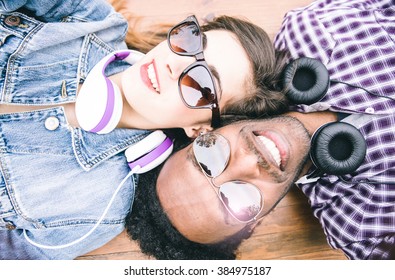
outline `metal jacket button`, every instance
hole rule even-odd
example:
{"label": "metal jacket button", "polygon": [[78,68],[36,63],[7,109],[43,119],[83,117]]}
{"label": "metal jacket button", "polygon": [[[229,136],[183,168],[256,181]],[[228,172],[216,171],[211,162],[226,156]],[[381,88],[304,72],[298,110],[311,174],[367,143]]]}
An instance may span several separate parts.
{"label": "metal jacket button", "polygon": [[6,226],[5,224],[6,229],[10,230],[14,230],[16,227],[13,223],[9,222],[7,222]]}
{"label": "metal jacket button", "polygon": [[53,131],[53,130],[57,129],[59,125],[59,121],[58,118],[54,117],[48,117],[45,121],[45,125],[46,129]]}
{"label": "metal jacket button", "polygon": [[7,16],[4,21],[6,25],[11,26],[18,26],[20,23],[21,22],[20,17],[11,15],[12,16]]}

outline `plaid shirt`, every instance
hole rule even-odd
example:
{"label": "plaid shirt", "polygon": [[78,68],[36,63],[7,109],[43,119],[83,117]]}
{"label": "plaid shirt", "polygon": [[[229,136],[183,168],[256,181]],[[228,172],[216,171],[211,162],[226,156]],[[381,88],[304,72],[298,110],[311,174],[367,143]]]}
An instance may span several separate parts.
{"label": "plaid shirt", "polygon": [[[359,86],[381,95],[395,97],[395,1],[385,0],[318,0],[306,7],[294,10],[286,14],[280,31],[275,40],[275,48],[280,49],[287,49],[293,58],[306,56],[319,59],[326,65],[331,78]],[[395,259],[395,184],[344,183],[336,176],[324,176],[315,182],[297,184],[309,199],[316,217],[320,220],[329,243],[332,247],[342,249],[350,259]],[[367,117],[363,121],[352,123],[359,128],[366,140],[368,148],[365,160],[355,173],[346,176],[346,179],[361,180],[369,178],[376,181],[395,182],[395,101],[382,97],[378,97],[361,90],[342,84],[332,83],[325,97],[315,104],[309,106],[303,105],[295,106],[298,111],[307,112],[321,110],[350,113]]]}

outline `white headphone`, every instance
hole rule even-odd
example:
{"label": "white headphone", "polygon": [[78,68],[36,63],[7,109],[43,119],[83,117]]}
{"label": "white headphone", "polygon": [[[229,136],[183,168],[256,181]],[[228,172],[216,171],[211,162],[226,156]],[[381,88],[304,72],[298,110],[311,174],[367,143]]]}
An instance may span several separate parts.
{"label": "white headphone", "polygon": [[133,65],[145,55],[140,52],[132,50],[124,50],[114,52],[106,56],[100,62],[94,66],[87,76],[84,83],[83,83],[76,99],[76,104],[75,106],[77,119],[81,128],[87,131],[103,134],[111,132],[117,125],[121,117],[123,103],[121,94],[118,86],[105,76],[105,68],[112,62],[118,60],[123,60]]}
{"label": "white headphone", "polygon": [[23,230],[25,239],[31,244],[37,247],[45,249],[62,249],[76,244],[82,241],[92,234],[100,224],[106,215],[119,191],[129,177],[135,174],[139,174],[147,172],[161,164],[171,153],[173,149],[173,142],[166,134],[159,130],[153,132],[143,139],[128,148],[125,153],[128,164],[131,170],[125,178],[120,183],[117,187],[102,214],[96,223],[86,234],[75,240],[66,244],[54,245],[47,245],[38,243],[32,240],[28,235],[26,230]]}
{"label": "white headphone", "polygon": [[[82,129],[100,134],[108,133],[114,129],[118,123],[120,119],[122,111],[122,97],[119,88],[105,76],[105,68],[112,62],[116,60],[125,60],[132,65],[144,55],[139,52],[131,50],[125,50],[112,53],[103,58],[90,72],[81,88],[76,101],[76,113],[78,121]],[[66,244],[54,245],[46,245],[35,242],[30,238],[25,230],[23,231],[25,239],[34,246],[45,249],[62,249],[76,244],[82,241],[92,234],[94,230],[98,227],[104,218],[112,204],[117,194],[128,178],[134,174],[139,174],[147,172],[156,167],[166,160],[173,150],[173,142],[161,129],[153,132],[138,142],[134,144],[125,150],[125,155],[129,166],[131,170],[117,187],[102,214],[96,223],[86,234],[75,240]]]}
{"label": "white headphone", "polygon": [[139,174],[147,172],[151,170],[156,167],[167,159],[171,153],[173,149],[173,142],[166,134],[159,130],[157,130],[147,136],[147,137],[130,147],[125,151],[125,155],[129,166],[131,170],[134,174]]}

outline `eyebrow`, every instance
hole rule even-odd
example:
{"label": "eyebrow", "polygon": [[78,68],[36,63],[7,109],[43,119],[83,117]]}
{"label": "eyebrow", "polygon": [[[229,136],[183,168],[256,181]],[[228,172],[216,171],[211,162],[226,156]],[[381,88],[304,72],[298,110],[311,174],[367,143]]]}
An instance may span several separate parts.
{"label": "eyebrow", "polygon": [[[217,88],[219,92],[217,93],[218,95],[218,102],[222,96],[222,84],[220,76],[218,71],[215,66],[211,65],[208,64],[206,60],[206,62],[208,65],[210,71],[216,81],[217,87],[216,85],[216,90]],[[205,50],[207,46],[207,37],[205,33],[203,32],[202,31],[203,45],[203,50]]]}

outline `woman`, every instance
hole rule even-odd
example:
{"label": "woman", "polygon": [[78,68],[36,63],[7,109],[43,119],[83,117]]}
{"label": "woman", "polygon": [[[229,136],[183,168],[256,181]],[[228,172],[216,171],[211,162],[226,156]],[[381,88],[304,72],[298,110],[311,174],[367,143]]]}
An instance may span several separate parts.
{"label": "woman", "polygon": [[[273,86],[277,77],[277,70],[282,68],[275,63],[275,54],[269,40],[263,31],[248,23],[225,17],[210,23],[199,33],[196,20],[191,18],[172,29],[168,42],[162,42],[144,56],[132,52],[134,64],[126,63],[122,51],[127,48],[124,38],[127,30],[127,22],[105,2],[79,1],[77,5],[72,1],[0,1],[0,9],[2,14],[0,58],[1,67],[0,142],[0,259],[72,259],[103,245],[122,231],[125,217],[133,200],[136,177],[129,177],[123,185],[104,218],[99,219],[117,188],[130,172],[123,151],[147,136],[150,132],[142,129],[183,128],[188,136],[193,137],[198,133],[219,124],[219,115],[243,114],[254,117],[277,111],[284,105],[283,95]],[[99,134],[81,129],[80,125],[97,105],[95,98],[91,99],[88,107],[79,101],[85,89],[95,67],[110,55],[112,63],[105,64],[97,80],[109,82],[119,89],[122,100],[121,114],[115,129]],[[90,231],[96,223],[98,227],[85,239],[71,246],[54,249],[34,247],[28,240],[51,247],[72,243]],[[190,40],[202,39],[204,52],[200,48],[185,51],[179,48]],[[204,101],[188,101],[188,92],[192,87]],[[204,82],[193,80],[201,77],[193,73],[197,68],[210,78]],[[268,65],[255,73],[263,59]],[[191,37],[179,37],[184,31]]]}
{"label": "woman", "polygon": [[[242,45],[250,63],[251,74],[247,78],[245,86],[242,91],[235,94],[243,96],[240,100],[235,100],[227,106],[221,108],[221,117],[224,119],[230,119],[228,117],[236,115],[243,115],[250,118],[262,117],[266,115],[277,114],[286,109],[288,100],[286,100],[283,93],[278,93],[278,88],[279,74],[284,65],[284,51],[278,52],[273,49],[271,40],[265,31],[257,25],[238,19],[232,17],[222,16],[205,23],[201,28],[203,32],[207,32],[211,30],[218,30],[231,32],[233,37]],[[172,26],[169,24],[152,25],[150,30],[141,30],[140,25],[142,19],[131,13],[130,9],[127,5],[127,1],[116,1],[110,0],[113,6],[128,19],[128,24],[134,28],[129,28],[125,39],[129,48],[138,50],[145,53],[151,50],[166,39],[168,31]],[[225,59],[230,61],[229,66],[232,70],[232,78],[243,72],[237,67],[236,54],[232,52],[231,56]],[[226,50],[226,44],[220,43],[220,53]],[[233,72],[233,69],[237,69],[237,72]],[[232,92],[237,92],[233,88]]]}
{"label": "woman", "polygon": [[[254,117],[275,113],[284,108],[286,102],[284,96],[277,91],[275,87],[279,71],[282,65],[276,62],[276,57],[270,41],[265,32],[255,25],[228,17],[223,17],[207,24],[202,28],[208,43],[203,55],[210,56],[208,63],[220,71],[222,88],[218,88],[218,81],[214,81],[214,86],[221,92],[216,92],[220,110],[223,115],[232,114]],[[193,56],[178,56],[168,47],[166,42],[162,41],[159,45],[126,71],[119,72],[121,68],[115,69],[109,78],[119,86],[125,99],[121,120],[117,127],[148,129],[159,129],[177,127],[183,127],[189,137],[196,137],[196,131],[209,128],[211,124],[211,110],[193,110],[182,102],[182,98],[174,93],[178,91],[177,84],[180,72],[196,60]],[[63,89],[61,96],[55,103],[64,105],[69,123],[73,126],[78,126],[79,124],[74,112],[74,103],[78,89],[78,85],[83,82],[95,62],[105,54],[115,49],[122,49],[126,47],[118,38],[115,31],[112,40],[105,49],[89,50],[87,59],[93,59],[87,65],[81,66],[73,76],[54,82],[52,86]],[[157,76],[149,77],[161,83],[160,94],[148,95],[147,86],[142,85],[142,80],[139,69],[148,63],[155,66]],[[2,112],[22,111],[27,109],[18,105],[29,104],[31,110],[33,105],[42,105],[49,106],[50,101],[44,100],[18,100],[4,103],[1,108]],[[58,67],[49,68],[46,64],[46,76],[51,71],[56,78],[64,71],[64,67],[57,56],[55,62]],[[72,56],[67,57],[67,62],[81,60],[80,52],[74,51]],[[51,14],[42,14],[43,20],[61,20],[59,15],[55,18],[51,18]],[[32,72],[29,81],[37,78],[40,73]],[[28,82],[22,81],[13,87],[22,88]],[[62,15],[69,21],[77,21],[66,13]],[[42,65],[27,65],[26,67],[42,67]],[[153,110],[153,114],[146,110],[147,106]],[[56,44],[57,38],[52,38],[52,44]],[[67,41],[62,33],[58,36]],[[208,104],[209,109],[216,104]],[[172,79],[170,86],[167,80]],[[122,23],[114,21],[114,25]],[[11,10],[6,5],[4,9]],[[121,29],[122,34],[127,30]],[[142,47],[145,52],[147,47]],[[12,106],[17,103],[18,107]]]}

